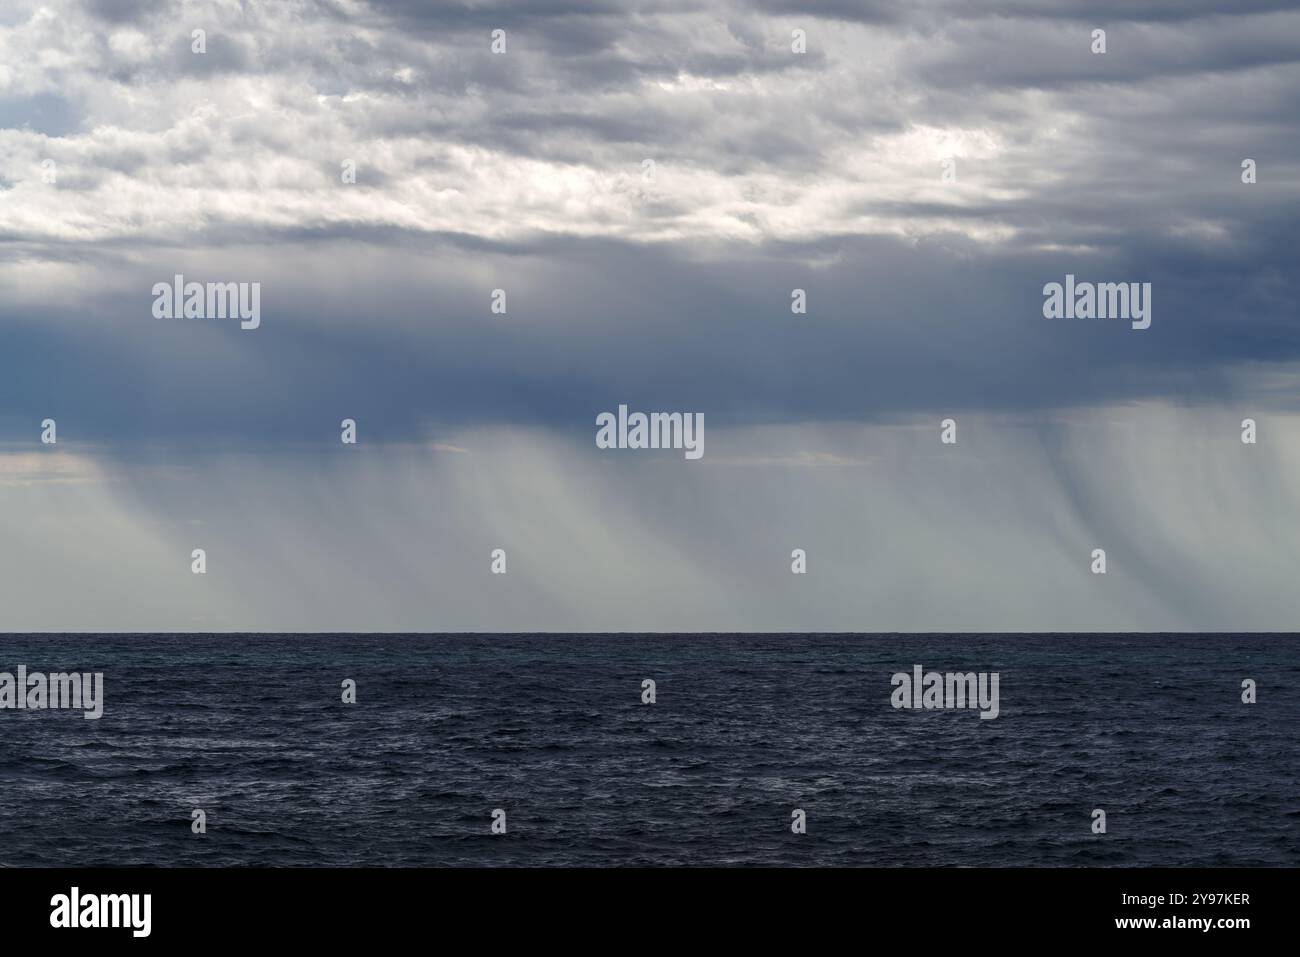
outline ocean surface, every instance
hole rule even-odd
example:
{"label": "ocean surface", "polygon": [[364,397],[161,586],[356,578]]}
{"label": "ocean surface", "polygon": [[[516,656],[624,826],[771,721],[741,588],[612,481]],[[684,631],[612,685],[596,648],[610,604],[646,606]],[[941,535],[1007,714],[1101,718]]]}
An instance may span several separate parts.
{"label": "ocean surface", "polygon": [[[0,635],[0,672],[104,672],[104,716],[86,721],[79,711],[0,710],[0,866],[225,865],[285,866],[698,865],[991,866],[1300,865],[1300,636],[1296,635],[198,635]],[[891,706],[891,675],[919,664],[929,671],[998,671],[1000,716],[981,721],[976,710],[898,711]],[[1257,681],[1258,704],[1241,703],[1242,679]],[[806,811],[807,833],[791,833],[791,811]],[[206,811],[207,834],[191,833],[194,808]],[[492,811],[506,811],[506,834],[491,834]],[[1106,811],[1107,833],[1092,834],[1093,809]],[[656,682],[656,704],[642,704],[642,680]],[[344,679],[356,681],[357,703],[341,702]]]}

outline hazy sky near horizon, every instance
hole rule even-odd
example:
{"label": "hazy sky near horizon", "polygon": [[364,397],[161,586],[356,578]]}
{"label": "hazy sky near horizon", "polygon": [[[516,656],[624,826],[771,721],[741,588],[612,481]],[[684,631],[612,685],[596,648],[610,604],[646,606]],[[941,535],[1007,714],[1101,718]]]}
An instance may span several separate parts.
{"label": "hazy sky near horizon", "polygon": [[[0,14],[0,630],[1300,630],[1300,330],[1296,318],[1300,179],[1300,10],[1285,2],[1014,0],[799,4],[783,2],[198,2],[14,0]],[[618,407],[704,413],[705,455],[595,448],[595,416]],[[152,287],[179,274],[198,282],[260,282],[262,323],[154,318]],[[1044,283],[1150,282],[1152,323],[1042,318]],[[359,444],[339,444],[341,419],[357,420]],[[491,549],[507,550],[508,574],[490,574]],[[943,418],[958,421],[958,444],[940,445]],[[791,575],[791,549],[807,550],[808,574]],[[793,288],[807,290],[808,315],[790,313]],[[40,443],[43,419],[57,420],[58,445]],[[1090,573],[1092,549],[1107,550],[1107,575]],[[1244,417],[1258,421],[1258,444],[1240,442]],[[191,575],[190,550],[202,547],[209,572]],[[507,290],[508,315],[489,312],[495,288]],[[1106,53],[1091,53],[1093,29],[1106,30]],[[1245,158],[1257,162],[1257,183],[1241,182]]]}

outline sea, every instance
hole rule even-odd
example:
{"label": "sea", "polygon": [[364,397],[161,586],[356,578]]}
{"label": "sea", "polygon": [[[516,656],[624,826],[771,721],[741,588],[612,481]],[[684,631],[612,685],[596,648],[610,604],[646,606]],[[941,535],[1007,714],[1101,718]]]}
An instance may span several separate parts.
{"label": "sea", "polygon": [[[0,634],[0,672],[102,672],[103,716],[89,721],[77,710],[0,709],[0,866],[515,867],[598,866],[1097,867],[1300,866],[1300,635],[1288,634]],[[999,716],[983,720],[978,710],[894,708],[892,675],[924,671],[998,673]],[[1246,681],[1254,683],[1254,704],[1242,700]]]}

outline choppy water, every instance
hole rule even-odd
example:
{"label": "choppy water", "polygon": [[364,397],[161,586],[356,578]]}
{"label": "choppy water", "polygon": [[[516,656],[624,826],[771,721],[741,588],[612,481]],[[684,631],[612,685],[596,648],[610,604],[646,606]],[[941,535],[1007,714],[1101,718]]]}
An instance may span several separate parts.
{"label": "choppy water", "polygon": [[[514,635],[474,636],[184,635],[96,636],[0,635],[0,671],[104,671],[106,714],[94,722],[75,712],[0,711],[0,865],[590,865],[725,864],[940,865],[1300,865],[1300,693],[1300,636],[1120,636]],[[999,671],[1001,717],[980,721],[975,711],[896,712],[890,705],[890,675],[918,664],[938,671]],[[1258,681],[1259,704],[1242,705],[1239,685],[1246,676]],[[507,810],[508,835],[490,834],[492,809]],[[208,834],[191,834],[191,808],[208,814]],[[1091,811],[1106,809],[1108,834],[1091,834]],[[790,812],[807,811],[808,833],[791,834]],[[344,678],[358,682],[358,704],[340,702]],[[643,678],[657,681],[657,704],[641,704]]]}

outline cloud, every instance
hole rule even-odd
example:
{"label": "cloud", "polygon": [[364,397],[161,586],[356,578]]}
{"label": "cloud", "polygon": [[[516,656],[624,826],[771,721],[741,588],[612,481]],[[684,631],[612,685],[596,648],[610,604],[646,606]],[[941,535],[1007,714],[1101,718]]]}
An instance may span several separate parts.
{"label": "cloud", "polygon": [[[1300,175],[1300,14],[1291,5],[1253,0],[1225,15],[1209,2],[794,3],[672,0],[650,3],[254,3],[14,2],[0,10],[0,478],[16,497],[1,513],[16,546],[2,572],[14,593],[45,596],[13,614],[35,628],[52,602],[57,569],[84,600],[61,623],[134,627],[484,627],[723,628],[1194,627],[1284,624],[1293,608],[1278,585],[1297,557],[1277,531],[1297,507],[1285,447],[1297,409]],[[619,405],[704,413],[710,449],[700,468],[593,457],[594,415]],[[260,282],[263,322],[255,333],[212,320],[155,320],[150,289],[179,273],[194,281]],[[1152,283],[1153,325],[1042,319],[1042,287],[1070,273],[1083,280]],[[1121,573],[1100,583],[1078,576],[1080,548],[1105,540]],[[782,563],[792,540],[810,541],[819,577],[792,583]],[[196,527],[212,545],[214,574],[195,582],[185,560]],[[481,573],[491,542],[511,543],[510,589]],[[961,453],[940,458],[934,424],[951,415],[961,422]],[[1232,443],[1243,416],[1273,423],[1257,448]],[[58,420],[58,455],[37,445],[43,418]],[[357,419],[361,446],[339,446],[341,419]],[[488,311],[496,288],[509,293],[507,316]],[[1108,53],[1089,52],[1095,27],[1107,29]],[[807,291],[808,315],[790,313],[794,288]],[[191,53],[191,30],[207,31],[208,53]],[[1240,182],[1244,158],[1258,162],[1258,183]],[[507,53],[490,52],[492,29],[506,30]],[[806,31],[808,53],[791,52],[791,30]]]}
{"label": "cloud", "polygon": [[[1005,250],[955,238],[918,243],[882,237],[736,251],[714,260],[708,248],[543,240],[508,250],[451,244],[375,245],[358,238],[208,249],[120,249],[69,263],[0,265],[0,316],[8,329],[9,397],[0,418],[0,437],[33,442],[42,418],[56,418],[63,441],[106,445],[123,455],[157,442],[195,448],[336,443],[341,418],[356,418],[367,442],[405,442],[482,425],[539,426],[586,438],[596,415],[625,401],[635,408],[703,411],[712,429],[800,422],[886,421],[920,413],[941,417],[965,411],[1043,411],[1161,397],[1188,405],[1234,402],[1246,414],[1296,409],[1297,348],[1291,305],[1297,290],[1283,223],[1230,250],[1197,237],[1169,238],[1118,254]],[[1153,326],[1137,333],[1124,322],[1042,319],[1042,285],[1071,272],[1090,280],[1152,281]],[[221,320],[158,320],[151,315],[152,285],[178,273],[197,282],[238,279],[262,281],[262,327],[249,333]],[[791,315],[791,288],[808,290],[808,315]],[[508,290],[508,315],[490,314],[491,289]]]}
{"label": "cloud", "polygon": [[[1269,120],[1296,100],[1300,14],[1263,3],[1233,17],[1181,15],[1162,5],[1111,26],[1111,49],[1103,57],[1090,54],[1087,8],[1061,5],[1035,17],[1013,3],[981,17],[972,6],[934,3],[900,18],[851,18],[831,4],[804,15],[811,52],[790,52],[791,17],[769,6],[662,3],[634,14],[618,5],[321,4],[231,7],[194,1],[146,16],[134,5],[96,5],[90,14],[125,24],[106,33],[74,4],[28,7],[28,18],[0,29],[0,112],[10,128],[0,135],[0,163],[10,184],[0,215],[0,235],[34,243],[188,241],[224,231],[383,228],[431,234],[457,232],[500,243],[555,233],[643,242],[761,243],[871,234],[926,236],[960,233],[983,242],[1028,240],[1075,230],[1105,244],[1134,222],[1158,230],[1170,215],[1236,232],[1251,219],[1235,171],[1244,152],[1258,154],[1267,169],[1257,192],[1295,209],[1296,130]],[[209,53],[190,53],[189,24],[205,24]],[[488,33],[503,28],[514,41],[505,55],[491,54]],[[960,163],[956,186],[941,183],[938,163],[952,156]],[[1187,115],[1186,136],[1170,143],[1163,118]],[[355,187],[340,183],[340,165],[350,158],[359,168]],[[40,178],[44,158],[59,164],[56,189]],[[1210,125],[1233,131],[1230,141],[1197,133]],[[644,158],[658,164],[653,184],[641,176]]]}

